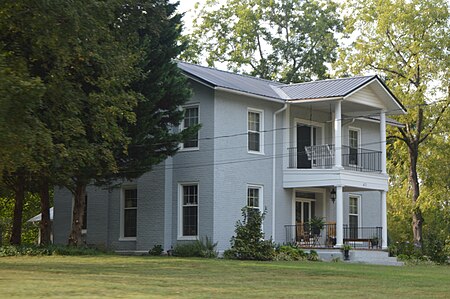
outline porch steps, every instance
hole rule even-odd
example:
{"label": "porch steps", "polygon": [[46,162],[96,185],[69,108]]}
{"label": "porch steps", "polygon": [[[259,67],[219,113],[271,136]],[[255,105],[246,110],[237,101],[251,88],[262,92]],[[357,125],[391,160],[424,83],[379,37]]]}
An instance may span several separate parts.
{"label": "porch steps", "polygon": [[[356,250],[350,250],[350,260],[344,262],[355,263],[360,263],[380,265],[403,266],[405,263],[398,261],[396,257],[389,257],[388,252],[379,250],[364,250],[358,249]],[[317,254],[318,252],[320,258],[325,261],[331,261],[337,258],[341,260],[344,260],[343,253],[339,249],[317,249]]]}

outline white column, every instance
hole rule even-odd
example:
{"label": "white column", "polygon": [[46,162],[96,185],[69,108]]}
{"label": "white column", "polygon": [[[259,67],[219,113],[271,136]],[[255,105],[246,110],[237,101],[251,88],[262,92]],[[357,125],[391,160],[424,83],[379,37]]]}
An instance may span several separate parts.
{"label": "white column", "polygon": [[381,193],[381,200],[382,226],[382,249],[387,249],[387,212],[386,195],[386,191],[382,190]]}
{"label": "white column", "polygon": [[335,147],[335,167],[338,168],[342,168],[342,139],[341,116],[341,101],[336,101],[335,104],[334,124],[335,140],[334,139]]}
{"label": "white column", "polygon": [[380,115],[380,126],[381,146],[381,170],[383,174],[387,174],[386,167],[386,119],[385,112],[381,110]]}
{"label": "white column", "polygon": [[336,243],[335,247],[339,248],[343,246],[343,187],[341,186],[336,186]]}

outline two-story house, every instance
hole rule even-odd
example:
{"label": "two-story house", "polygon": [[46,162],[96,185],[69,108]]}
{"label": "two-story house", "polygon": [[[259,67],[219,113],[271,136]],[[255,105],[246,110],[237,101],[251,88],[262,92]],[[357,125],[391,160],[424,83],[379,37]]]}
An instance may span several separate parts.
{"label": "two-story house", "polygon": [[[386,125],[401,125],[385,116],[405,113],[405,109],[377,76],[356,77],[288,85],[186,63],[179,61],[178,66],[188,78],[194,94],[183,108],[185,112],[184,126],[202,123],[197,138],[181,145],[179,152],[136,180],[122,182],[106,187],[90,186],[87,190],[86,243],[100,245],[118,251],[147,251],[156,244],[162,244],[166,250],[177,243],[207,236],[217,243],[220,251],[227,249],[243,206],[250,206],[266,211],[263,228],[266,238],[272,238],[276,243],[293,242],[306,247],[340,247],[347,242],[354,246],[372,248],[387,248],[386,194],[388,187],[388,176],[386,172]],[[54,237],[55,243],[66,243],[70,229],[73,197],[66,189],[56,189],[55,194]],[[321,218],[325,224],[313,227],[316,218]]]}

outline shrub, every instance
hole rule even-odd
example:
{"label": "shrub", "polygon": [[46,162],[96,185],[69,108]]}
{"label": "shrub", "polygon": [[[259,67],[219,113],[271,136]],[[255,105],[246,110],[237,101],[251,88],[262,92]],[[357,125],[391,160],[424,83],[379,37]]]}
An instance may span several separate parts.
{"label": "shrub", "polygon": [[275,256],[275,260],[298,261],[301,260],[306,260],[308,255],[307,253],[306,253],[301,249],[295,246],[289,245],[281,245],[283,246],[279,246],[276,250]]}
{"label": "shrub", "polygon": [[164,250],[162,246],[163,245],[154,245],[152,249],[149,250],[149,255],[154,256],[160,256]]}
{"label": "shrub", "polygon": [[9,245],[0,247],[0,257],[11,256],[31,256],[54,255],[95,255],[104,254],[106,253],[95,248],[83,247],[78,247],[55,245],[43,246],[33,245],[29,245],[15,246]]}
{"label": "shrub", "polygon": [[311,261],[320,261],[320,259],[318,253],[314,250],[310,250],[310,252],[307,257],[308,260]]}
{"label": "shrub", "polygon": [[215,249],[218,243],[213,243],[207,236],[203,242],[203,238],[192,242],[188,242],[182,243],[177,244],[173,250],[173,255],[180,257],[196,257],[213,258],[217,257],[218,253]]}
{"label": "shrub", "polygon": [[243,221],[237,221],[236,225],[235,234],[230,241],[232,247],[224,252],[224,257],[226,258],[248,260],[273,260],[275,256],[274,245],[271,240],[264,240],[264,235],[261,229],[261,226],[266,212],[262,213],[257,209],[245,207],[242,210]]}

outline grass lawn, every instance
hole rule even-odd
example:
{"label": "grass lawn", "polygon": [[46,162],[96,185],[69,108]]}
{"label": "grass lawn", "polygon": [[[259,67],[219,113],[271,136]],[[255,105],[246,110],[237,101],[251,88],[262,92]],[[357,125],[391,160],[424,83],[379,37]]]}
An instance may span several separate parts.
{"label": "grass lawn", "polygon": [[177,297],[194,298],[331,298],[349,298],[354,297],[377,298],[450,298],[450,266],[415,266],[395,267],[340,263],[310,262],[258,262],[197,259],[191,258],[96,256],[71,257],[67,256],[50,256],[48,257],[14,257],[0,258],[0,298],[72,297],[83,298],[107,297],[112,298],[173,298]]}

